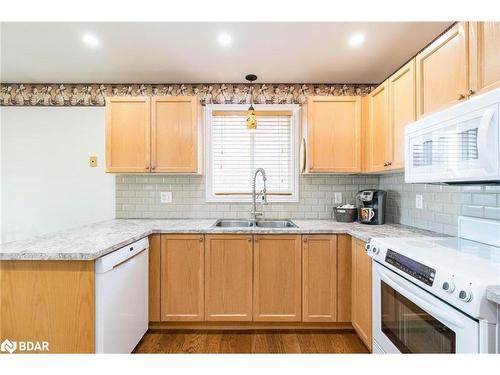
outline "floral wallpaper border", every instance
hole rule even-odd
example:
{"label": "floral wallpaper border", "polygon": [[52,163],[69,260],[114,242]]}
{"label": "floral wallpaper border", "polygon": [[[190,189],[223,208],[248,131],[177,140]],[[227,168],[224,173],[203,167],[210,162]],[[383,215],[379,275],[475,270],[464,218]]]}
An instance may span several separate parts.
{"label": "floral wallpaper border", "polygon": [[0,106],[105,106],[105,96],[176,96],[193,95],[198,96],[201,104],[235,104],[250,103],[250,98],[252,94],[254,102],[260,104],[303,104],[307,99],[307,95],[341,96],[350,95],[366,95],[374,89],[376,85],[364,84],[272,84],[264,83],[251,85],[247,84],[149,84],[69,84],[55,83],[39,84],[17,83],[1,83],[0,88]]}

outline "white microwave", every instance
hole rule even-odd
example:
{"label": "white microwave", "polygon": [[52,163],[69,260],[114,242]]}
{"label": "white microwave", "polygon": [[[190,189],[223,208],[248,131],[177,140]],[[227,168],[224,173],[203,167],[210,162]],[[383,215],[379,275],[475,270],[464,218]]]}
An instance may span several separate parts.
{"label": "white microwave", "polygon": [[496,89],[444,110],[421,119],[405,127],[405,183],[461,183],[500,182],[499,123],[500,89]]}

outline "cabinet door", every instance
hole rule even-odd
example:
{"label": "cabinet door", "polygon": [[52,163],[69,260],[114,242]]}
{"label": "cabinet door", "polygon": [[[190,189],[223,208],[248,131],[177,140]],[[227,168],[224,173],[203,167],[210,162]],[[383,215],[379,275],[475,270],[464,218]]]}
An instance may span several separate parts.
{"label": "cabinet door", "polygon": [[462,22],[457,24],[438,38],[420,53],[416,56],[417,98],[417,116],[420,117],[454,104],[466,98],[468,87],[468,77],[467,72],[468,60],[467,43],[468,39],[467,30],[468,26],[467,23]]}
{"label": "cabinet door", "polygon": [[253,246],[251,235],[206,235],[205,263],[205,316],[208,321],[252,321]]}
{"label": "cabinet door", "polygon": [[305,322],[337,322],[337,235],[309,235],[303,237],[302,260],[302,273],[303,277],[302,284],[302,299],[303,313],[302,320]]}
{"label": "cabinet door", "polygon": [[408,124],[416,120],[415,77],[415,60],[413,59],[400,69],[388,79],[389,91],[389,132],[391,149],[387,169],[399,169],[404,168],[404,127]]}
{"label": "cabinet door", "polygon": [[337,267],[338,271],[337,275],[337,322],[351,322],[352,288],[352,256],[351,235],[339,234],[337,237]]}
{"label": "cabinet door", "polygon": [[389,159],[388,150],[390,150],[389,124],[388,121],[388,82],[387,80],[368,95],[367,103],[368,105],[368,122],[367,135],[368,137],[366,146],[368,147],[367,164],[367,172],[376,172],[385,170]]}
{"label": "cabinet door", "polygon": [[204,317],[204,242],[203,235],[162,235],[161,240],[161,321],[202,321]]}
{"label": "cabinet door", "polygon": [[254,245],[254,321],[301,321],[301,235],[256,235]]}
{"label": "cabinet door", "polygon": [[149,321],[161,321],[161,297],[160,293],[161,289],[160,285],[161,283],[161,234],[154,234],[149,237]]}
{"label": "cabinet door", "polygon": [[199,104],[196,96],[178,96],[174,97],[152,97],[152,160],[151,167],[153,172],[169,172],[194,173],[198,171],[198,110]]}
{"label": "cabinet door", "polygon": [[147,97],[108,97],[106,100],[106,172],[140,172],[142,173],[150,171],[150,99]]}
{"label": "cabinet door", "polygon": [[469,22],[469,82],[470,86],[469,95],[480,93],[496,88],[500,86],[500,22]]}
{"label": "cabinet door", "polygon": [[365,243],[354,238],[352,240],[352,324],[361,339],[371,351],[372,345],[372,274],[371,259],[366,253],[364,247]]}
{"label": "cabinet door", "polygon": [[357,96],[314,96],[308,98],[307,110],[308,172],[361,172],[361,152],[360,148],[361,134],[361,98]]}

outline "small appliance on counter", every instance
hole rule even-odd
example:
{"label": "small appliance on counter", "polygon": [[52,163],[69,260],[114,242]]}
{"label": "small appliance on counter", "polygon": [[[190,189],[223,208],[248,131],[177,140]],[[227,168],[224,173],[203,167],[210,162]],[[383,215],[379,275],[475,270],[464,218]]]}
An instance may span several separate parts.
{"label": "small appliance on counter", "polygon": [[352,222],[356,220],[357,216],[357,209],[354,205],[348,204],[346,204],[341,206],[335,207],[333,209],[335,220],[339,222]]}
{"label": "small appliance on counter", "polygon": [[376,225],[385,223],[385,213],[387,192],[383,190],[369,189],[371,190],[363,190],[358,192],[356,196],[358,216],[358,221],[363,224],[367,224]]}

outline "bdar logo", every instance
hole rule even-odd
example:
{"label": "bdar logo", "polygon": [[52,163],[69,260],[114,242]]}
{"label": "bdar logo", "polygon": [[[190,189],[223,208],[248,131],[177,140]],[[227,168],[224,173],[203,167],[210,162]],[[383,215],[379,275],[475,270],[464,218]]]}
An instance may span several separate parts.
{"label": "bdar logo", "polygon": [[5,339],[0,345],[0,351],[3,352],[8,352],[11,354],[15,352],[17,348],[17,344],[14,340],[14,343],[7,339]]}

